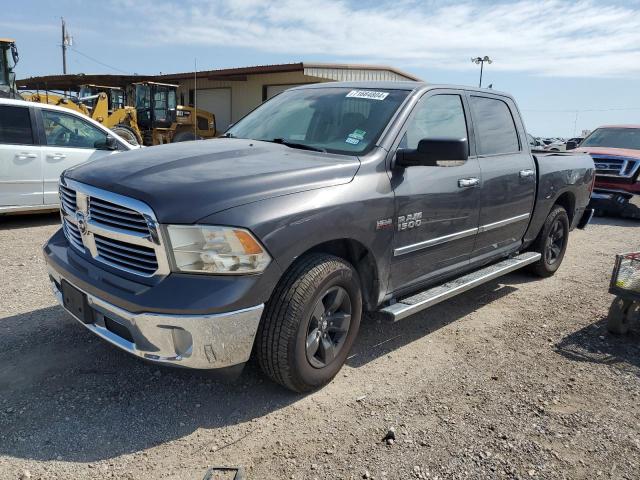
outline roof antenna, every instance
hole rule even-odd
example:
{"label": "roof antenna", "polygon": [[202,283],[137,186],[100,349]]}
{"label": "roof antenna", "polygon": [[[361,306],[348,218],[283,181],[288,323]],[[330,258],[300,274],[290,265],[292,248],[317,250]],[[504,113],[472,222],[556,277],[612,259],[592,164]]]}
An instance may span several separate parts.
{"label": "roof antenna", "polygon": [[192,119],[194,123],[194,140],[197,139],[197,60],[198,59],[194,58],[194,106],[193,119]]}
{"label": "roof antenna", "polygon": [[493,88],[493,84],[488,84],[490,85],[486,88],[491,89]]}

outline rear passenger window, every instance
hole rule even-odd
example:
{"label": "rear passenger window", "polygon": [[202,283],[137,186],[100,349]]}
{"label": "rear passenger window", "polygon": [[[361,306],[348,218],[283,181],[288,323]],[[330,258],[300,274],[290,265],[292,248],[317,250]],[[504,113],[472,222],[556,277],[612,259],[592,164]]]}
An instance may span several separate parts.
{"label": "rear passenger window", "polygon": [[0,144],[13,144],[30,145],[34,143],[29,112],[28,108],[16,106],[6,106],[0,106]]}
{"label": "rear passenger window", "polygon": [[471,104],[476,134],[478,155],[491,155],[518,152],[520,149],[517,133],[513,117],[508,106],[504,101],[492,98],[473,96],[471,98]]}

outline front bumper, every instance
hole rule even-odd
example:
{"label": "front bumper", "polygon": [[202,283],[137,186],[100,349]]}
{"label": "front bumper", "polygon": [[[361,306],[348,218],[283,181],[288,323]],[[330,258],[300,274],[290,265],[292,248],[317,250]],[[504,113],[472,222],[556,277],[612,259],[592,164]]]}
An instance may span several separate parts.
{"label": "front bumper", "polygon": [[153,313],[132,313],[83,290],[49,266],[49,273],[54,293],[60,304],[64,307],[64,303],[61,288],[63,279],[86,295],[87,305],[91,311],[89,323],[78,317],[72,312],[65,308],[73,317],[95,334],[117,347],[143,359],[156,363],[196,369],[212,369],[225,368],[244,363],[249,359],[264,305],[260,304],[253,307],[229,312],[204,315],[188,315]]}
{"label": "front bumper", "polygon": [[624,217],[635,218],[640,218],[640,193],[635,193],[624,190],[596,188],[592,194],[591,198],[590,207],[607,212],[620,215]]}

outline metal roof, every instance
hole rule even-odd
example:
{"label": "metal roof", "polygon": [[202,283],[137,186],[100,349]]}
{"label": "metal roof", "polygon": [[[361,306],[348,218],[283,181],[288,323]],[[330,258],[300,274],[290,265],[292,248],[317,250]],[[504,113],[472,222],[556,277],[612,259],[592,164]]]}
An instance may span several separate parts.
{"label": "metal roof", "polygon": [[62,90],[79,91],[79,85],[88,84],[92,84],[119,87],[124,87],[133,83],[142,81],[155,79],[157,77],[151,76],[125,75],[93,74],[69,74],[65,75],[52,75],[26,78],[26,79],[17,80],[16,84],[19,89],[38,90]]}
{"label": "metal roof", "polygon": [[[274,73],[301,72],[308,76],[339,81],[388,81],[421,80],[417,77],[389,66],[298,62],[286,64],[262,65],[198,71],[197,76],[202,79],[234,81],[246,81],[248,75],[256,75]],[[68,90],[78,90],[78,85],[90,83],[123,87],[135,82],[146,81],[159,81],[170,82],[185,79],[192,79],[195,71],[169,74],[151,75],[123,75],[89,74],[54,75],[34,77],[18,80],[16,83],[19,89]]]}
{"label": "metal roof", "polygon": [[[420,80],[419,78],[390,66],[361,64],[316,63],[310,62],[298,62],[296,63],[265,65],[198,71],[198,76],[214,80],[234,80],[241,81],[246,80],[246,75],[254,75],[274,73],[302,72],[306,75],[321,78],[346,81],[351,80],[355,81],[376,80]],[[180,73],[159,75],[158,77],[165,80],[193,78],[195,72],[184,72]]]}

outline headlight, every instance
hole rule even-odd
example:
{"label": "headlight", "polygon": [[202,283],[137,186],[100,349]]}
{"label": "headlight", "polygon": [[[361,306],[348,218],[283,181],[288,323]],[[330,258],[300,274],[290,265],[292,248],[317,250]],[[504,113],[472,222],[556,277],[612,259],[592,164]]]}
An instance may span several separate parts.
{"label": "headlight", "polygon": [[178,271],[184,272],[218,274],[239,274],[258,273],[263,271],[271,261],[271,257],[249,231],[240,228],[213,226],[193,226],[169,225],[167,228],[175,265]]}

